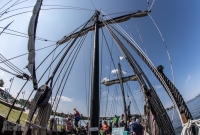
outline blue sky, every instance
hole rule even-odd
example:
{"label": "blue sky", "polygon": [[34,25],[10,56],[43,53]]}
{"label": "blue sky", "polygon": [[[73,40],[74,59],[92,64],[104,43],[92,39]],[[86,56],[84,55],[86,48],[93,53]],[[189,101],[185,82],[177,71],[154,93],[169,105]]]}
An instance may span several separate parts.
{"label": "blue sky", "polygon": [[[200,26],[199,28],[200,21],[199,17],[200,13],[199,9],[200,1],[196,0],[190,1],[176,1],[170,0],[166,1],[156,0],[152,8],[152,12],[150,14],[154,19],[162,33],[168,47],[173,65],[175,81],[175,84],[186,101],[192,98],[199,93],[200,83],[199,85],[200,75],[199,71],[200,67],[199,61],[200,41]],[[58,1],[50,0],[44,0],[43,5],[62,5],[86,8],[92,10],[77,10],[67,9],[41,10],[38,23],[37,32],[37,37],[40,37],[54,41],[57,41],[81,25],[94,14],[94,9],[90,1],[91,0],[62,0]],[[76,107],[79,111],[87,116],[86,93],[89,89],[89,82],[88,78],[89,74],[90,56],[90,48],[93,41],[91,38],[92,33],[90,32],[79,54],[71,72],[62,96],[58,109],[59,112],[73,112],[73,108]],[[156,67],[161,64],[165,67],[164,71],[171,81],[172,79],[171,70],[164,44],[156,28],[149,16],[141,18],[133,19],[119,25],[130,35],[131,35],[141,48],[145,50],[135,27],[136,25],[142,38],[149,57]],[[146,0],[128,0],[124,1],[120,0],[103,0],[101,1],[93,0],[96,9],[100,9],[108,14],[131,11],[144,10],[148,9]],[[7,58],[11,58],[20,54],[27,53],[27,45],[28,39],[20,37],[13,36],[3,33],[0,37],[0,53]],[[32,8],[28,8],[21,10],[13,11],[3,15],[0,19],[0,27],[4,27],[13,20],[15,21],[8,28],[20,32],[27,33],[29,21],[32,13],[30,12],[7,19],[1,20],[7,17],[14,14],[27,11],[32,11]],[[121,96],[119,87],[117,84],[119,94],[117,95],[113,86],[109,88],[110,93],[115,96],[118,102],[117,108],[112,105],[113,99],[109,94],[108,102],[108,106],[106,106],[107,98],[107,88],[102,85],[101,112],[101,116],[105,116],[105,110],[108,108],[108,112],[106,116],[116,114],[120,115],[122,113],[121,104]],[[131,49],[130,51],[145,71],[149,79],[155,87],[157,92],[165,107],[170,107],[172,103],[167,94],[160,84],[151,73],[147,67],[135,53]],[[100,31],[100,45],[103,46],[103,53],[102,58],[103,62],[101,67],[102,71],[101,81],[104,78],[109,78],[109,73],[112,80],[117,77],[112,73],[114,66],[110,64],[111,60],[105,42],[102,43],[101,29]],[[123,75],[132,75],[133,72],[125,60],[119,60],[118,56],[122,56],[115,43],[105,28],[102,30],[104,30],[110,49],[113,44],[112,54],[116,65],[120,61],[122,69],[128,72]],[[143,112],[143,102],[142,93],[138,92],[139,86],[137,82],[130,82],[129,84],[137,102],[141,112]],[[25,72],[28,73],[27,69],[23,68],[28,64],[27,55],[10,61]],[[54,47],[49,48],[36,53],[36,66],[52,51]],[[15,78],[11,90],[11,94],[15,96],[22,86],[25,81]],[[5,86],[7,89],[10,85],[9,79],[13,76],[4,72],[0,71],[0,78],[5,79]],[[38,79],[51,61],[52,55],[41,67],[37,72]],[[36,49],[38,49],[53,44],[52,42],[36,41]],[[12,9],[16,9],[20,7],[26,7],[35,5],[35,1],[28,1],[12,8]],[[30,81],[24,89],[26,91],[25,98],[28,97],[32,89],[32,84]],[[47,79],[48,75],[47,74],[38,86],[42,85]],[[55,53],[56,55],[65,45],[61,45]],[[0,5],[4,5],[7,1],[0,1]],[[42,6],[43,9],[51,8],[46,6]],[[53,91],[53,96],[55,96],[56,88]],[[121,14],[110,15],[114,17]],[[51,67],[53,69],[58,61]],[[0,66],[7,68],[1,63]],[[131,111],[134,113],[133,105]],[[150,6],[153,1],[150,0]],[[84,60],[86,65],[84,67]]]}

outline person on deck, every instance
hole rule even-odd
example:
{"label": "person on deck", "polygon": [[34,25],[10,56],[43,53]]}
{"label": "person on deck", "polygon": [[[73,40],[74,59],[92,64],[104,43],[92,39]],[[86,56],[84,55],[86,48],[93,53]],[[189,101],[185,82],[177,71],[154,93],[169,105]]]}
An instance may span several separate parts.
{"label": "person on deck", "polygon": [[120,124],[123,119],[124,121],[124,114],[122,114],[119,119],[118,124],[120,128]]}
{"label": "person on deck", "polygon": [[107,121],[108,125],[109,131],[111,134],[112,128],[112,122],[110,118],[108,118],[108,123]]}
{"label": "person on deck", "polygon": [[78,131],[78,123],[80,119],[80,114],[76,109],[75,107],[74,110],[74,117],[75,121],[74,123],[77,133]]}
{"label": "person on deck", "polygon": [[120,125],[120,127],[125,127],[126,123],[125,125],[124,120],[121,120]]}
{"label": "person on deck", "polygon": [[70,131],[72,128],[72,120],[69,114],[68,117],[66,124],[67,124],[66,129],[68,131]]}
{"label": "person on deck", "polygon": [[130,125],[132,124],[132,118],[130,118],[129,126]]}
{"label": "person on deck", "polygon": [[102,121],[100,119],[99,124],[99,128],[102,129]]}
{"label": "person on deck", "polygon": [[85,127],[84,128],[83,132],[87,135],[89,130],[89,123],[87,122]]}
{"label": "person on deck", "polygon": [[118,127],[118,123],[119,119],[116,114],[113,120],[114,124],[114,127]]}
{"label": "person on deck", "polygon": [[106,135],[108,132],[108,126],[106,121],[104,121],[104,123],[102,127],[104,135]]}
{"label": "person on deck", "polygon": [[132,135],[133,130],[132,132],[132,126],[136,119],[134,118],[136,117],[132,117],[130,120],[129,127],[129,134]]}
{"label": "person on deck", "polygon": [[135,123],[134,121],[129,127],[131,128],[129,129],[130,135],[142,135],[142,126],[141,126],[139,118],[138,120],[137,118]]}

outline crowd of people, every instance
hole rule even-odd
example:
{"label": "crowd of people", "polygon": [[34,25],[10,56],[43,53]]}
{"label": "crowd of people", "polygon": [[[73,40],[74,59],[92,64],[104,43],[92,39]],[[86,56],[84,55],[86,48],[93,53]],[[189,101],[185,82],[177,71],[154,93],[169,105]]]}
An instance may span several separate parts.
{"label": "crowd of people", "polygon": [[124,120],[124,115],[122,114],[119,118],[116,114],[112,121],[110,118],[108,120],[104,120],[102,124],[102,121],[100,120],[99,128],[100,126],[100,135],[102,135],[111,134],[112,130],[112,128],[124,127],[125,128],[126,126],[126,130],[130,131],[129,132],[129,135],[142,135],[143,133],[143,127],[139,119],[138,119],[134,117],[130,118],[130,122],[129,120],[127,124]]}
{"label": "crowd of people", "polygon": [[[109,118],[108,119],[103,121],[101,119],[99,122],[99,129],[100,135],[102,135],[111,134],[112,130],[112,128],[124,127],[125,128],[129,131],[129,135],[142,135],[143,130],[143,126],[141,125],[140,120],[134,117],[130,118],[130,119],[127,124],[124,120],[124,115],[122,114],[119,118],[116,114],[113,119]],[[79,128],[78,123],[80,119],[80,113],[74,107],[74,125],[73,127],[72,119],[71,115],[68,115],[68,118],[66,122],[66,130],[69,131],[73,129],[78,133],[79,132]],[[89,130],[89,125],[87,122],[86,125],[82,127],[81,128],[85,134],[87,134]]]}

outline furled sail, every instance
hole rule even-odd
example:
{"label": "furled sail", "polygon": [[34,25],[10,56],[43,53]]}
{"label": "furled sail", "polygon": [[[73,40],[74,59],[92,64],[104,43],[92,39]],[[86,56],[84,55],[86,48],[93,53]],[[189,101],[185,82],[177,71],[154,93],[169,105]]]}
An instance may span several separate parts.
{"label": "furled sail", "polygon": [[[116,80],[106,81],[100,83],[103,84],[107,86],[110,86],[111,85],[120,83],[120,80],[118,79],[114,79]],[[130,76],[124,77],[122,79],[122,82],[133,81],[137,81],[137,77],[134,75]]]}
{"label": "furled sail", "polygon": [[[100,28],[105,26],[106,25],[113,24],[114,22],[117,23],[123,22],[128,20],[132,18],[137,18],[145,16],[147,16],[150,11],[140,11],[133,13],[126,15],[125,15],[118,17],[108,20],[106,20],[106,23],[104,23],[100,21],[98,25],[99,25],[98,27]],[[95,28],[95,26],[93,25],[91,26],[86,28],[82,30],[80,34],[79,33],[81,31],[79,31],[68,36],[64,36],[64,37],[56,43],[59,45],[63,44],[67,42],[72,38],[74,38],[79,34],[79,38],[80,37],[84,35],[90,31],[94,30]]]}
{"label": "furled sail", "polygon": [[38,88],[37,83],[35,68],[35,43],[36,31],[37,25],[39,14],[41,8],[42,2],[44,0],[37,0],[37,1],[34,7],[32,16],[30,20],[28,31],[29,40],[28,41],[28,49],[29,53],[28,58],[29,63],[28,63],[27,67],[32,76],[33,83],[34,87],[34,89],[37,89]]}

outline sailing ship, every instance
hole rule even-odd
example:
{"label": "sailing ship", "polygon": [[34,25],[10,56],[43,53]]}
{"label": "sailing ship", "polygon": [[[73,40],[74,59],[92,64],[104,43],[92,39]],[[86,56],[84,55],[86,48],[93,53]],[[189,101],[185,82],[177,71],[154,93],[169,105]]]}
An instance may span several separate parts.
{"label": "sailing ship", "polygon": [[[168,94],[178,112],[183,128],[182,134],[196,135],[196,130],[194,125],[198,124],[199,120],[193,120],[192,116],[183,98],[174,84],[164,73],[162,64],[156,68],[148,56],[133,39],[119,24],[127,21],[133,18],[142,18],[150,15],[154,0],[148,10],[140,10],[121,15],[115,17],[111,17],[103,11],[101,9],[93,11],[93,15],[84,23],[76,29],[56,42],[56,47],[38,64],[35,58],[36,51],[36,40],[51,41],[49,40],[37,37],[37,26],[40,21],[39,15],[41,11],[43,0],[37,0],[33,10],[28,29],[28,64],[26,67],[30,73],[30,75],[21,70],[11,63],[11,59],[7,59],[1,55],[1,62],[14,71],[12,72],[2,67],[0,69],[16,76],[17,78],[25,80],[24,84],[17,95],[15,99],[17,99],[28,82],[32,82],[33,88],[27,100],[30,100],[31,96],[36,91],[35,95],[31,102],[30,109],[23,131],[17,131],[21,129],[20,120],[26,104],[25,104],[15,124],[8,121],[11,112],[17,100],[13,102],[6,117],[1,117],[1,122],[0,126],[3,134],[21,134],[25,135],[34,134],[57,134],[58,132],[52,130],[52,127],[47,127],[48,122],[52,111],[52,107],[55,106],[55,111],[57,110],[59,102],[64,90],[69,76],[77,56],[80,51],[88,33],[92,33],[94,40],[92,50],[92,54],[90,58],[92,60],[90,77],[91,77],[90,115],[89,118],[90,130],[89,134],[94,135],[99,134],[100,100],[100,85],[105,85],[109,86],[115,84],[120,84],[123,100],[123,111],[126,123],[130,117],[130,105],[127,107],[124,91],[124,84],[128,81],[137,81],[139,84],[144,97],[144,113],[146,120],[145,132],[151,135],[176,135],[170,119],[159,97],[156,92],[154,87],[135,57],[132,53],[133,52],[145,63],[152,73],[161,84]],[[112,63],[116,70],[117,79],[100,82],[100,73],[102,72],[100,68],[102,58],[102,46],[100,43],[100,32],[103,40],[108,48]],[[119,49],[123,57],[130,67],[134,74],[125,77],[119,63],[117,69],[113,60],[112,53],[106,38],[108,34],[109,34]],[[1,17],[10,12],[13,7],[21,3],[19,0],[1,13]],[[49,59],[51,60],[43,70],[40,78],[38,78],[37,70]],[[11,132],[6,131],[6,127],[8,123],[13,125],[13,131]],[[10,22],[3,30],[1,34],[5,33],[5,32],[13,22]],[[50,103],[52,95],[52,91],[56,91],[54,101]],[[34,121],[33,119],[34,114],[38,108],[38,113]],[[73,7],[61,6],[57,6],[60,8],[71,8]],[[55,50],[59,50],[59,53],[55,55]],[[7,17],[0,20],[2,21],[10,17]],[[106,29],[108,33],[103,33]],[[84,9],[76,7],[79,10]],[[58,84],[58,88],[54,87]],[[41,83],[42,78],[44,83]],[[56,105],[56,99],[58,100]]]}

